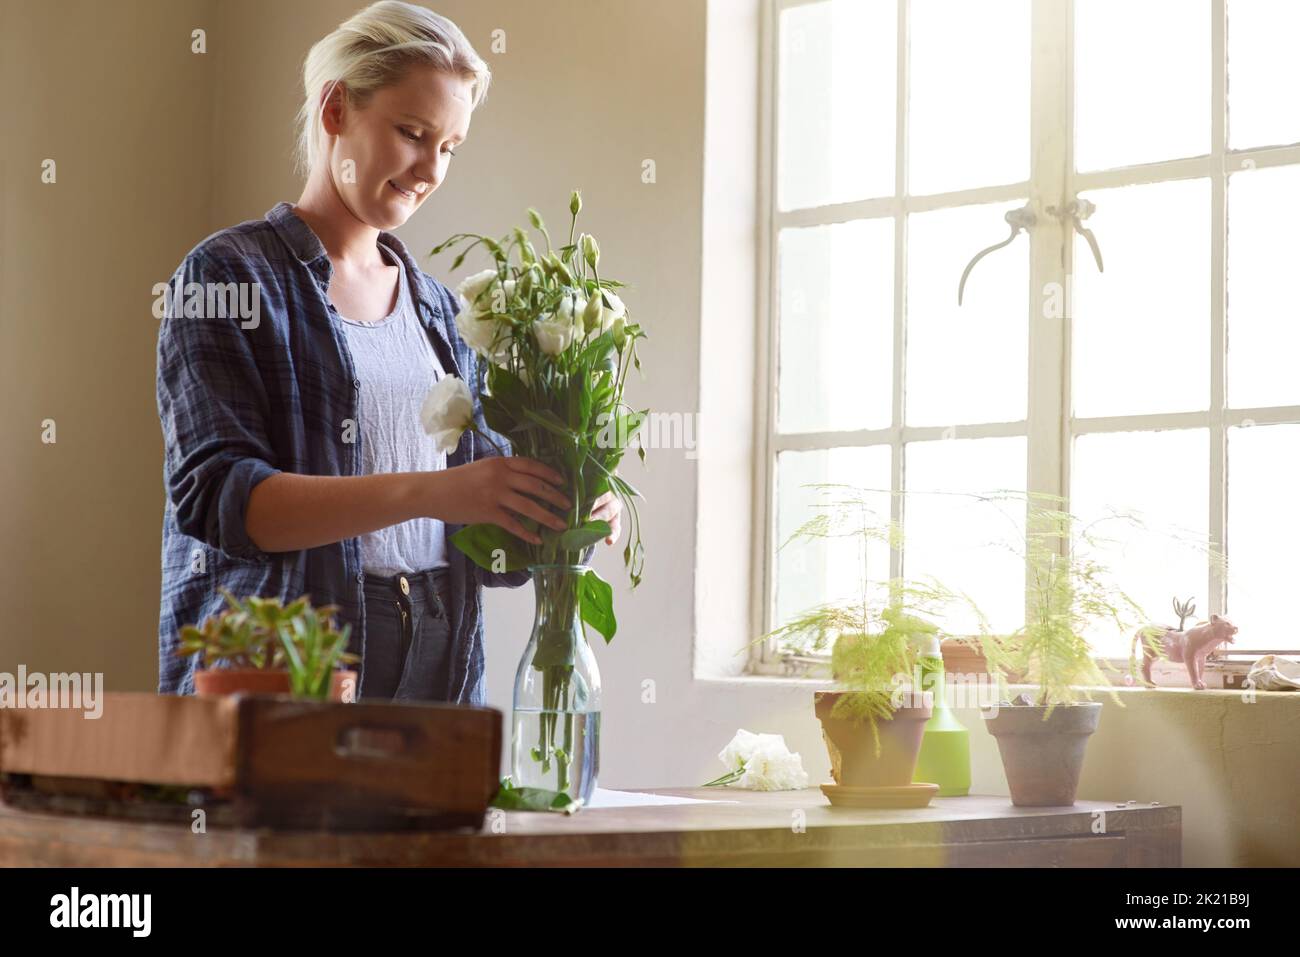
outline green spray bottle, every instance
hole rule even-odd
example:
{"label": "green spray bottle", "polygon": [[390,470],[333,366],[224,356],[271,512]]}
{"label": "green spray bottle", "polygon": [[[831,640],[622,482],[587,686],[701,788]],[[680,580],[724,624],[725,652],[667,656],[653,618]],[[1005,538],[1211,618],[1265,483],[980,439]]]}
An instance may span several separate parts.
{"label": "green spray bottle", "polygon": [[969,794],[971,779],[969,732],[953,714],[946,697],[944,666],[937,635],[931,634],[919,638],[919,673],[922,690],[933,691],[933,713],[925,727],[921,750],[913,778],[913,783],[933,783],[939,785],[938,796],[960,796]]}

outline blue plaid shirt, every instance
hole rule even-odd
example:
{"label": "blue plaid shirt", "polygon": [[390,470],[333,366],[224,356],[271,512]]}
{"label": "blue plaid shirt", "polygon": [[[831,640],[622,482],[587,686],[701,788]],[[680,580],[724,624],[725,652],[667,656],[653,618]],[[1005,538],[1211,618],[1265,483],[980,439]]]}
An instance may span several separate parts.
{"label": "blue plaid shirt", "polygon": [[[337,312],[326,295],[333,267],[319,238],[283,201],[264,216],[214,233],[188,253],[172,278],[157,343],[157,403],[166,449],[163,473],[166,493],[161,550],[162,578],[159,635],[159,693],[193,693],[194,657],[175,656],[182,625],[199,623],[226,607],[218,588],[225,587],[237,596],[279,597],[285,603],[307,592],[314,605],[338,605],[340,621],[352,624],[351,652],[365,654],[364,577],[357,538],[305,550],[267,554],[250,541],[245,525],[245,509],[254,485],[280,471],[311,475],[350,476],[362,474],[358,408],[360,386]],[[429,690],[429,698],[482,706],[485,702],[485,666],[481,586],[516,587],[531,579],[528,570],[498,574],[481,569],[449,544],[452,656],[448,688]],[[473,392],[477,425],[507,449],[507,440],[486,427],[477,390],[477,357],[456,332],[453,319],[460,306],[453,291],[421,270],[397,235],[382,230],[378,239],[403,259],[419,316],[447,374],[461,377]],[[499,453],[468,430],[447,460],[448,469]],[[227,283],[258,284],[260,315],[236,308],[238,296],[221,299]],[[463,526],[447,522],[447,539]]]}

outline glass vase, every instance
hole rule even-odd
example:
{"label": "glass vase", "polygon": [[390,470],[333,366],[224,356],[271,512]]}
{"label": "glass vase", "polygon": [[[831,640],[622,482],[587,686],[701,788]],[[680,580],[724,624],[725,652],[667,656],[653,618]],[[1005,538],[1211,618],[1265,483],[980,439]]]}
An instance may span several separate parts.
{"label": "glass vase", "polygon": [[512,781],[516,787],[536,787],[563,793],[588,803],[595,789],[599,766],[600,678],[595,656],[587,641],[581,617],[581,584],[587,565],[530,565],[535,593],[535,619],[530,639],[518,666],[513,696]]}

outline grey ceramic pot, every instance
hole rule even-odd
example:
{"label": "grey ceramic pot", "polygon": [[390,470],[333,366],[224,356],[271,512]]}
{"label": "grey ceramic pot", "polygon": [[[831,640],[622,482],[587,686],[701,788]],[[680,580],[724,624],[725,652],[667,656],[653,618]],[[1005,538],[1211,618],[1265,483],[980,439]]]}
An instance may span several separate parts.
{"label": "grey ceramic pot", "polygon": [[1099,702],[1086,702],[1070,705],[1057,705],[1048,719],[1044,722],[1045,706],[1001,706],[995,717],[985,717],[986,727],[997,740],[1013,804],[1017,806],[1068,806],[1074,804],[1089,736],[1096,730],[1102,706]]}

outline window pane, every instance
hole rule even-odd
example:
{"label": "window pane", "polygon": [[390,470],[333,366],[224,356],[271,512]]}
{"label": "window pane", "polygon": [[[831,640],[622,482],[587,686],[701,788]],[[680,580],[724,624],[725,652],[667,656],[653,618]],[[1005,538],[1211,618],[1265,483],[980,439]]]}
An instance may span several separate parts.
{"label": "window pane", "polygon": [[893,218],[783,230],[779,240],[779,280],[780,298],[778,423],[782,432],[796,432],[888,427],[892,419],[893,263]]}
{"label": "window pane", "polygon": [[957,289],[963,270],[975,254],[1009,234],[1003,215],[1018,203],[961,207],[916,214],[909,217],[907,296],[907,375],[906,418],[908,425],[949,425],[1022,420],[1027,412],[1028,240],[1024,237],[982,259],[968,278],[963,306],[957,306]]}
{"label": "window pane", "polygon": [[1300,648],[1300,634],[1295,627],[1294,590],[1300,577],[1300,553],[1295,545],[1300,539],[1300,502],[1296,495],[1296,477],[1300,472],[1300,425],[1279,425],[1229,429],[1228,539],[1229,563],[1227,616],[1240,628],[1235,644],[1247,649]]}
{"label": "window pane", "polygon": [[[863,553],[861,538],[840,536],[806,542],[802,540],[784,544],[801,525],[828,512],[825,503],[845,500],[843,493],[827,495],[819,489],[801,487],[813,483],[842,483],[862,489],[888,490],[891,485],[891,448],[883,446],[781,452],[777,461],[777,537],[774,563],[776,602],[774,628],[789,621],[797,615],[829,601],[856,598],[861,592],[864,576],[873,586],[889,581],[889,548],[885,542],[870,542]],[[887,529],[890,518],[890,492],[883,491],[863,497],[874,514],[867,516],[873,527]],[[830,646],[820,649],[829,654]]]}
{"label": "window pane", "polygon": [[[996,631],[1007,633],[1022,625],[1024,618],[1024,501],[980,501],[976,497],[1000,490],[1024,491],[1026,475],[1026,438],[1020,437],[909,443],[906,447],[906,508],[904,520],[904,574],[912,580],[931,575],[949,588],[963,591],[971,597]],[[975,634],[978,625],[973,614],[956,607],[940,624],[950,634]]]}
{"label": "window pane", "polygon": [[1227,315],[1228,319],[1228,393],[1230,406],[1245,408],[1300,403],[1300,376],[1296,372],[1300,349],[1300,308],[1295,295],[1297,260],[1296,225],[1300,220],[1300,167],[1280,167],[1233,174],[1228,181]]}
{"label": "window pane", "polygon": [[1200,179],[1096,191],[1086,195],[1098,208],[1085,225],[1096,233],[1107,271],[1098,273],[1086,241],[1076,234],[1074,254],[1072,346],[1073,412],[1082,417],[1205,410],[1209,402],[1209,238],[1210,197],[1208,180]]}
{"label": "window pane", "polygon": [[1075,167],[1082,172],[1208,154],[1210,130],[1210,0],[1089,0],[1075,4]]}
{"label": "window pane", "polygon": [[911,0],[909,19],[910,39],[909,194],[927,194],[1028,180],[1029,173],[1030,10],[1028,0]]}
{"label": "window pane", "polygon": [[[1071,486],[1071,511],[1087,524],[1116,514],[1133,513],[1141,524],[1112,520],[1093,525],[1093,532],[1112,543],[1091,555],[1108,569],[1110,583],[1124,590],[1156,623],[1169,623],[1172,599],[1193,597],[1199,614],[1209,607],[1207,590],[1209,569],[1205,551],[1208,540],[1208,430],[1195,429],[1082,435],[1075,439]],[[1128,659],[1133,633],[1123,634],[1111,626],[1098,626],[1088,637],[1098,655]]]}
{"label": "window pane", "polygon": [[1229,143],[1235,149],[1300,142],[1300,58],[1296,54],[1296,38],[1300,33],[1300,6],[1292,0],[1228,0],[1228,47]]}
{"label": "window pane", "polygon": [[780,209],[798,208],[895,194],[896,61],[897,39],[894,3],[830,0],[783,10],[780,20],[778,197]]}

